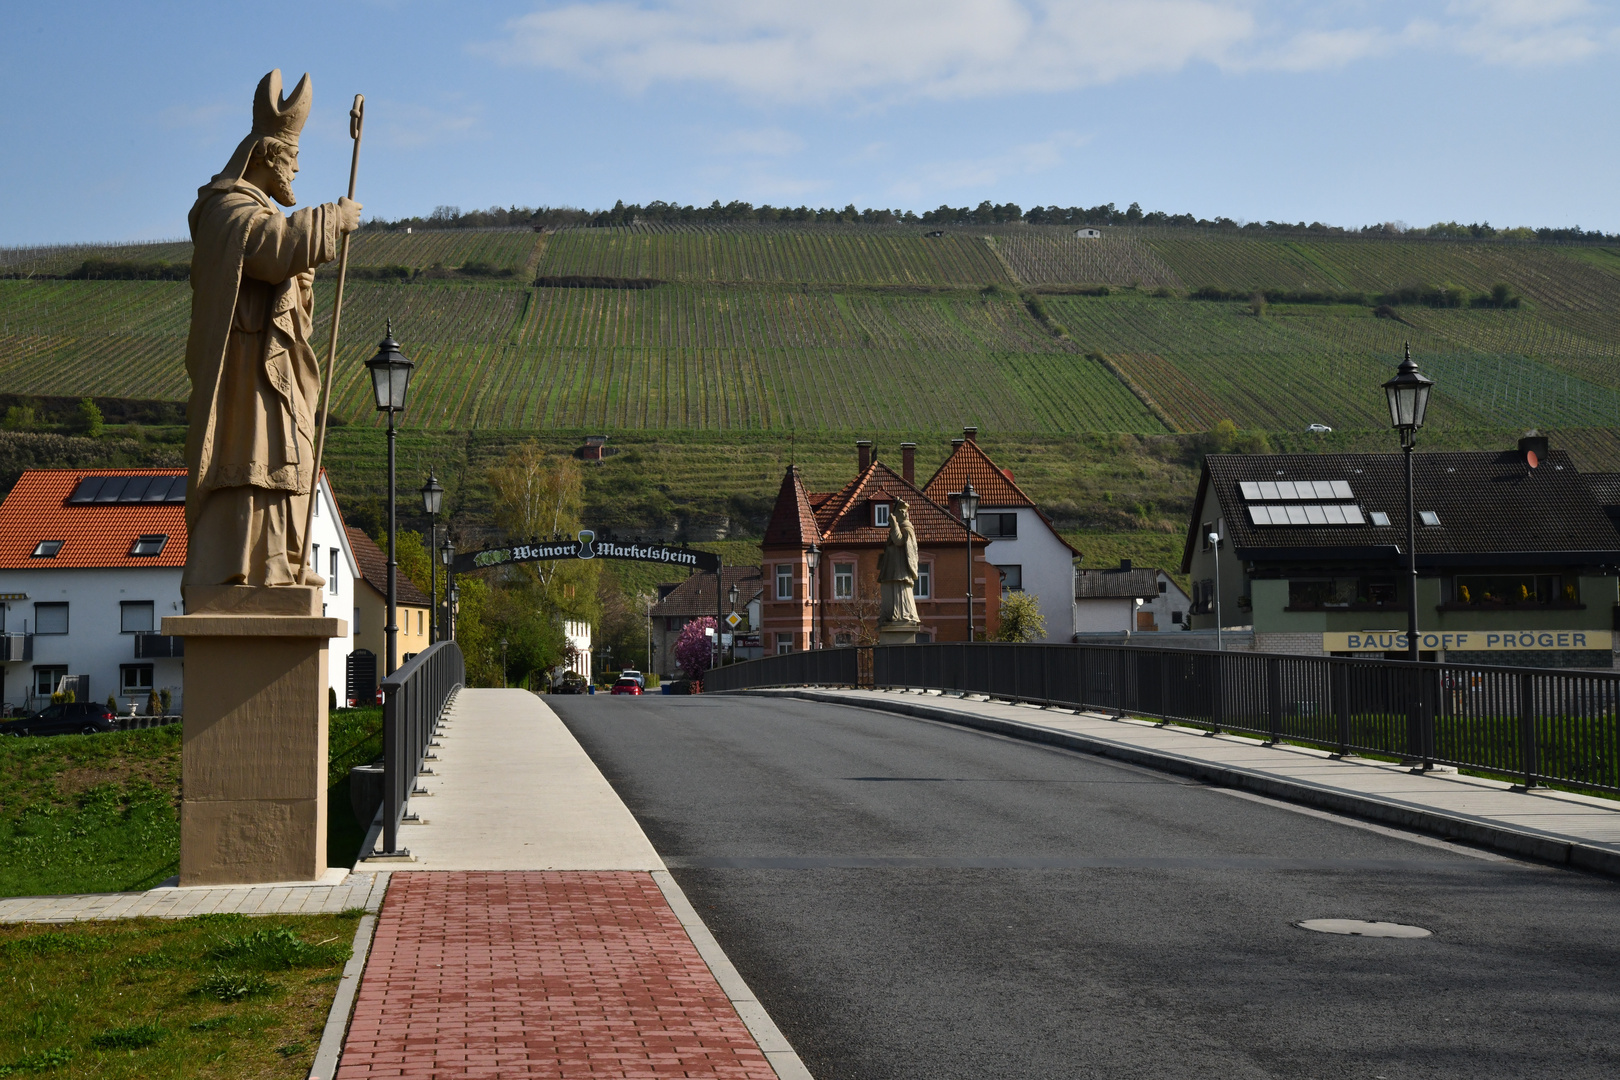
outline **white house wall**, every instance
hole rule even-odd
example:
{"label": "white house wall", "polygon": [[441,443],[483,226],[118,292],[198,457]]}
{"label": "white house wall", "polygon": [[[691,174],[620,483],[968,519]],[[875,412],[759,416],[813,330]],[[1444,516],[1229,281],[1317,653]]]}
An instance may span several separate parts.
{"label": "white house wall", "polygon": [[[1046,626],[1046,635],[1040,641],[1051,643],[1068,643],[1077,629],[1076,618],[1073,554],[1035,510],[1027,507],[1015,509],[1018,516],[1018,538],[1009,540],[1001,539],[991,540],[986,551],[986,560],[993,565],[1018,565],[1022,566],[1023,592],[1035,594]],[[980,512],[1012,513],[1012,508],[983,507]]]}
{"label": "white house wall", "polygon": [[1134,630],[1136,606],[1132,598],[1084,598],[1075,603],[1075,633],[1098,633],[1103,632],[1116,633]]}
{"label": "white house wall", "polygon": [[[319,548],[317,571],[328,580],[323,592],[323,614],[344,620],[348,628],[347,637],[331,639],[328,646],[328,677],[340,703],[345,700],[348,656],[355,649],[356,614],[355,579],[360,573],[346,534],[323,477],[312,533],[312,543]],[[334,576],[331,554],[335,548],[340,554]],[[381,678],[381,664],[377,670]]]}

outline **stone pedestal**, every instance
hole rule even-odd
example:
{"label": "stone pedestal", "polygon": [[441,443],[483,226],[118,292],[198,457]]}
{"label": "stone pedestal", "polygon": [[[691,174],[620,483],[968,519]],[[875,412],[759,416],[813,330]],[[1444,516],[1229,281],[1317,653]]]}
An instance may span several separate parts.
{"label": "stone pedestal", "polygon": [[921,622],[894,622],[880,625],[879,630],[879,645],[915,644],[917,634],[921,629]]}
{"label": "stone pedestal", "polygon": [[184,588],[186,615],[163,618],[162,633],[185,638],[185,683],[182,770],[180,886],[317,880],[326,870],[328,729],[328,640],[348,633],[345,620],[322,616],[322,590],[303,586],[267,588],[220,586]]}

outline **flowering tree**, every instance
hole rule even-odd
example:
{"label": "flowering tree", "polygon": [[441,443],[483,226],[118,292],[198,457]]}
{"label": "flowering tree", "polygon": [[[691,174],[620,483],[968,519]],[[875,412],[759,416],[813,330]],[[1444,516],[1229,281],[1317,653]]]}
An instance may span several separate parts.
{"label": "flowering tree", "polygon": [[700,679],[711,665],[712,639],[704,633],[706,629],[719,633],[717,619],[706,616],[688,622],[679,633],[675,648],[675,659],[682,672],[690,679]]}

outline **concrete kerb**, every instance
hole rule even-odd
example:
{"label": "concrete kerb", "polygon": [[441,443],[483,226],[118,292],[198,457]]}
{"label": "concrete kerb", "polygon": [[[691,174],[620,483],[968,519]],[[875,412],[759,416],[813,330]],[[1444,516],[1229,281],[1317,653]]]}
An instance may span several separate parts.
{"label": "concrete kerb", "polygon": [[780,1080],[813,1080],[812,1075],[738,972],[671,874],[666,869],[651,872],[668,904],[749,1032]]}
{"label": "concrete kerb", "polygon": [[1620,852],[1574,839],[1513,828],[1500,823],[1309,784],[1177,754],[1127,746],[1038,725],[875,695],[871,700],[852,700],[846,696],[794,688],[729,691],[725,693],[759,696],[790,696],[813,701],[913,716],[1098,755],[1211,783],[1434,835],[1548,863],[1568,866],[1620,878]]}
{"label": "concrete kerb", "polygon": [[377,921],[377,915],[368,913],[360,919],[354,939],[351,956],[344,968],[336,994],[328,1015],[315,1059],[308,1075],[308,1080],[332,1080],[336,1073],[361,977]]}

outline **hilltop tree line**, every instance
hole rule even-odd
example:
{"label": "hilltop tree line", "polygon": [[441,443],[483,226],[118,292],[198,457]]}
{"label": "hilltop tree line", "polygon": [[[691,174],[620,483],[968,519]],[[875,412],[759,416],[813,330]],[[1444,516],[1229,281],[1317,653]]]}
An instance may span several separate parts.
{"label": "hilltop tree line", "polygon": [[1014,203],[995,204],[986,199],[976,206],[943,206],[921,213],[899,208],[828,208],[759,206],[743,201],[696,206],[656,200],[644,205],[619,201],[611,209],[590,211],[568,207],[502,207],[465,211],[456,206],[440,205],[428,216],[368,220],[362,228],[379,231],[524,227],[543,229],[622,226],[638,224],[889,225],[946,226],[1003,225],[1023,222],[1034,225],[1184,228],[1249,235],[1396,236],[1454,239],[1499,239],[1552,242],[1613,241],[1620,235],[1579,228],[1497,228],[1486,222],[1463,224],[1451,220],[1419,228],[1392,221],[1352,229],[1318,222],[1238,221],[1228,217],[1203,218],[1189,213],[1146,212],[1135,201],[1122,211],[1112,202],[1091,207],[1050,205],[1025,209]]}

